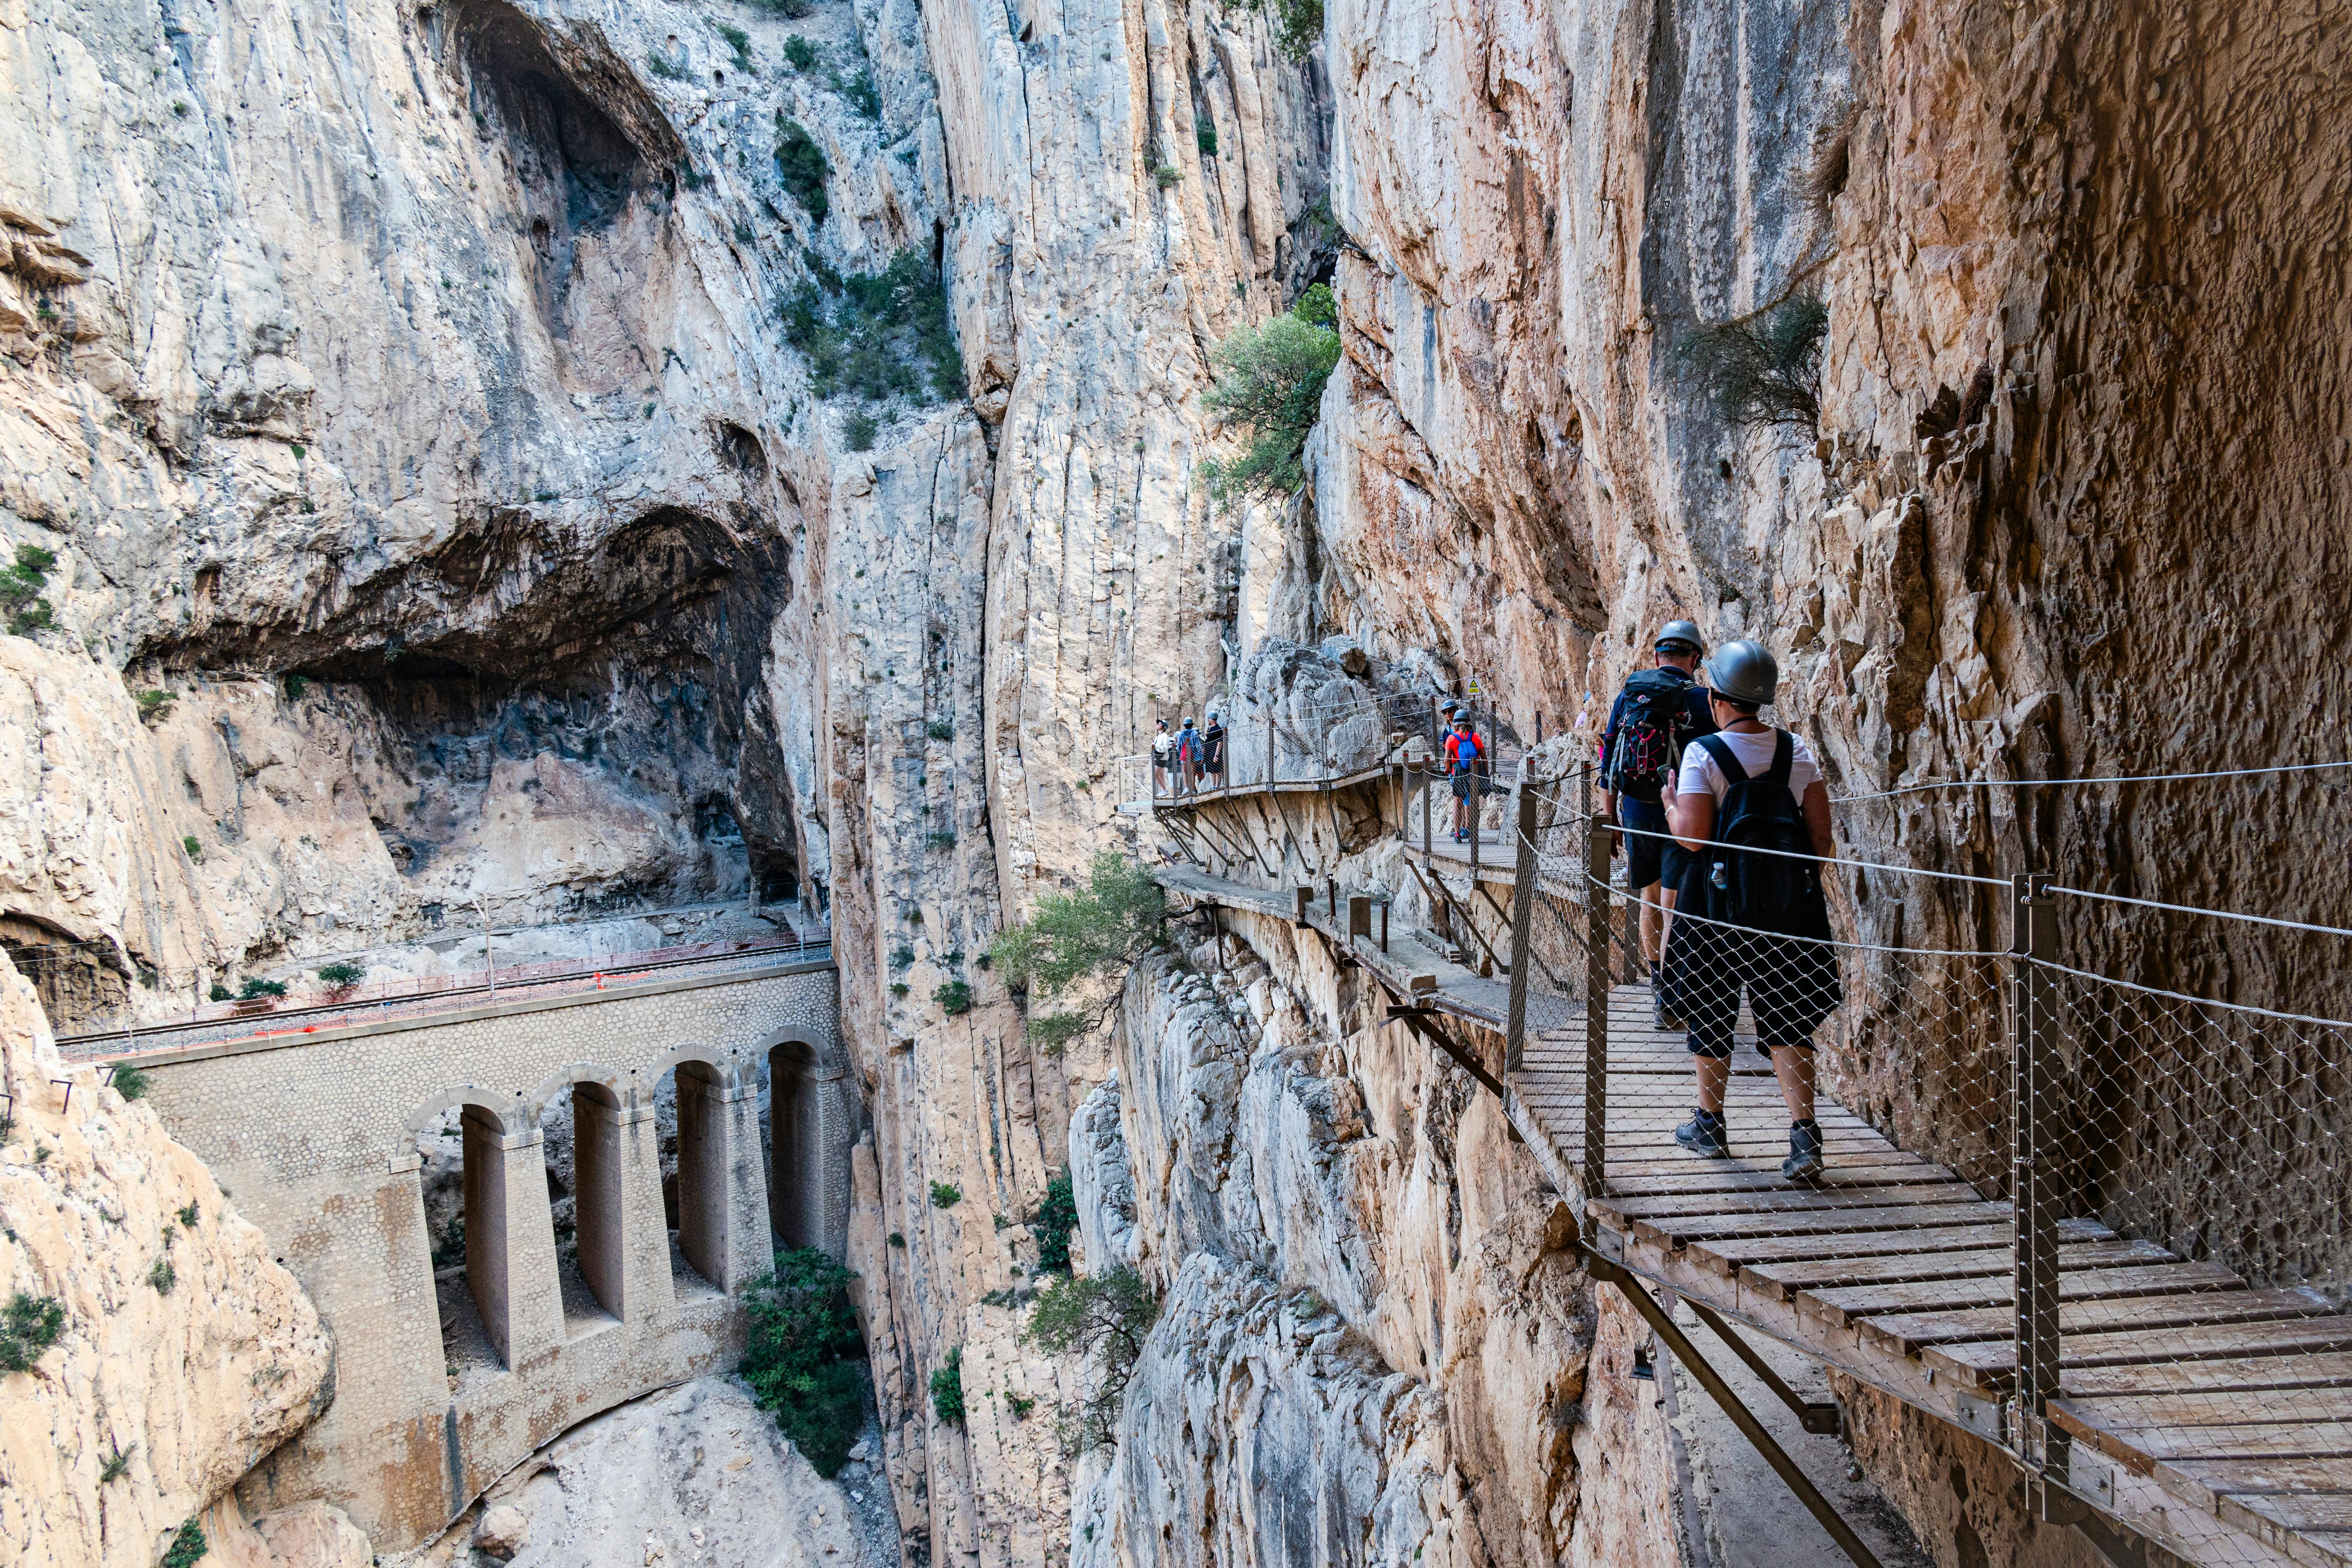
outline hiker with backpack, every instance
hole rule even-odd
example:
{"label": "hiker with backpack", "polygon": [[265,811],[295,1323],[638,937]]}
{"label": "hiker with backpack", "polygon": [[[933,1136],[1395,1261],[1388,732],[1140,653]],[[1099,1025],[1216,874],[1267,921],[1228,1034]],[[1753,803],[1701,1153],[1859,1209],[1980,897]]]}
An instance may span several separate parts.
{"label": "hiker with backpack", "polygon": [[1202,768],[1213,787],[1222,788],[1224,783],[1227,732],[1219,711],[1213,709],[1209,711],[1207,726],[1202,732]]}
{"label": "hiker with backpack", "polygon": [[1755,1020],[1759,1050],[1770,1058],[1791,1124],[1783,1176],[1793,1181],[1817,1180],[1824,1167],[1822,1134],[1813,1118],[1812,1034],[1843,997],[1819,863],[1833,855],[1827,792],[1818,764],[1804,741],[1756,717],[1777,696],[1778,663],[1761,644],[1744,638],[1721,647],[1705,666],[1718,731],[1692,741],[1666,802],[1676,840],[1689,854],[1664,959],[1664,990],[1687,1026],[1687,1047],[1696,1059],[1698,1106],[1692,1120],[1675,1130],[1676,1142],[1696,1153],[1720,1157],[1733,1152],[1724,1111],[1735,1026],[1744,992]]}
{"label": "hiker with backpack", "polygon": [[1177,735],[1175,750],[1180,792],[1186,794],[1194,793],[1198,788],[1201,773],[1202,737],[1192,716],[1185,715]]}
{"label": "hiker with backpack", "polygon": [[1151,752],[1155,796],[1171,793],[1171,782],[1173,761],[1174,738],[1171,733],[1168,721],[1162,718],[1157,721],[1157,731],[1152,740]]}
{"label": "hiker with backpack", "polygon": [[1451,775],[1454,800],[1453,841],[1465,843],[1476,829],[1484,746],[1476,736],[1469,712],[1450,702],[1445,706],[1452,714],[1452,730],[1444,739],[1444,758],[1447,773]]}
{"label": "hiker with backpack", "polygon": [[1655,1026],[1664,1030],[1684,1026],[1665,1005],[1659,967],[1667,926],[1688,857],[1671,837],[1664,801],[1691,739],[1717,730],[1706,689],[1692,678],[1705,647],[1697,627],[1688,620],[1675,620],[1661,629],[1654,645],[1656,667],[1632,674],[1613,702],[1601,742],[1598,805],[1601,821],[1626,830],[1612,837],[1624,840],[1630,894],[1640,902],[1640,937],[1650,972]]}

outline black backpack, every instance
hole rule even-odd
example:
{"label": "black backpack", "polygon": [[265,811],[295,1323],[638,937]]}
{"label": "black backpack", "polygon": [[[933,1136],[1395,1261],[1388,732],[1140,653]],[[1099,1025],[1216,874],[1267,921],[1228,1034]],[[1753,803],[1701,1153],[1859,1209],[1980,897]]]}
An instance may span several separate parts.
{"label": "black backpack", "polygon": [[1750,777],[1728,744],[1714,734],[1696,738],[1730,783],[1718,809],[1713,843],[1705,852],[1721,917],[1739,924],[1776,929],[1818,890],[1812,845],[1797,800],[1790,786],[1794,742],[1790,732],[1778,730],[1772,763],[1761,776]]}
{"label": "black backpack", "polygon": [[1683,749],[1696,727],[1687,703],[1692,683],[1677,672],[1654,668],[1636,671],[1627,679],[1622,690],[1628,702],[1619,729],[1610,739],[1608,776],[1605,788],[1637,801],[1656,804],[1662,799],[1663,783],[1679,765]]}

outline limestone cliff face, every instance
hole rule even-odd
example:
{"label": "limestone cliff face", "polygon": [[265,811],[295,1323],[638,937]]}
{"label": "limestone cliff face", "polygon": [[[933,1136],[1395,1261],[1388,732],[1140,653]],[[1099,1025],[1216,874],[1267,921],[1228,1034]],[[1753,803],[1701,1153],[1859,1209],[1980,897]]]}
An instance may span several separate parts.
{"label": "limestone cliff face", "polygon": [[0,1300],[52,1298],[63,1310],[63,1332],[26,1372],[0,1373],[0,1534],[12,1563],[149,1568],[183,1521],[201,1512],[331,1396],[331,1347],[310,1301],[194,1154],[169,1139],[152,1110],[126,1101],[87,1067],[69,1070],[56,1051],[31,985],[0,957],[0,1069],[13,1120],[0,1151]]}

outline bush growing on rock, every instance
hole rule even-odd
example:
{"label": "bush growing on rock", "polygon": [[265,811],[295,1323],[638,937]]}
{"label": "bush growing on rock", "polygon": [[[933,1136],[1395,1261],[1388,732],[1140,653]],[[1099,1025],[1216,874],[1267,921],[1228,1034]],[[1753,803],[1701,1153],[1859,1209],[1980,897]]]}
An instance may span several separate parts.
{"label": "bush growing on rock", "polygon": [[42,1353],[58,1341],[63,1331],[65,1314],[61,1300],[53,1297],[36,1297],[19,1289],[0,1314],[0,1372],[16,1373],[29,1370]]}
{"label": "bush growing on rock", "polygon": [[1160,1303],[1150,1285],[1133,1268],[1123,1268],[1087,1278],[1065,1277],[1040,1289],[1023,1342],[1055,1355],[1077,1354],[1090,1366],[1093,1391],[1065,1411],[1061,1427],[1065,1447],[1075,1456],[1112,1441],[1124,1396]]}
{"label": "bush growing on rock", "polygon": [[361,964],[346,962],[340,962],[322,966],[316,973],[318,978],[336,991],[347,990],[355,985],[364,977],[365,970]]}
{"label": "bush growing on rock", "polygon": [[222,983],[215,982],[210,987],[208,993],[208,1000],[215,1002],[234,1000],[233,994]]}
{"label": "bush growing on rock", "polygon": [[1674,357],[1682,374],[1707,395],[1720,416],[1736,426],[1795,425],[1812,431],[1818,425],[1822,356],[1827,324],[1827,309],[1818,298],[1802,294],[1779,306],[1714,327],[1694,327],[1676,342]]}
{"label": "bush growing on rock", "polygon": [[[1054,998],[1092,976],[1108,983],[1102,1016],[1116,1005],[1127,967],[1160,940],[1168,911],[1164,893],[1143,868],[1112,850],[1097,856],[1085,890],[1047,896],[1030,920],[1000,931],[988,950],[992,963],[1002,966],[1008,984],[1026,988],[1040,998]],[[1031,1037],[1055,1055],[1102,1020],[1066,1012],[1033,1017],[1028,1030]]]}
{"label": "bush growing on rock", "polygon": [[878,434],[879,425],[873,416],[862,409],[850,414],[845,426],[845,436],[848,449],[854,452],[871,451]]}
{"label": "bush growing on rock", "polygon": [[1077,1218],[1072,1177],[1066,1168],[1050,1177],[1046,1193],[1030,1224],[1038,1239],[1040,1272],[1066,1274],[1070,1269],[1070,1238],[1076,1226]]}
{"label": "bush growing on rock", "polygon": [[1250,441],[1243,456],[1230,463],[1213,461],[1202,467],[1212,497],[1223,502],[1251,495],[1286,497],[1305,483],[1301,457],[1307,435],[1316,422],[1325,385],[1340,355],[1339,332],[1294,312],[1274,317],[1262,327],[1241,329],[1218,345],[1213,355],[1217,382],[1203,399],[1204,406],[1248,430]]}
{"label": "bush growing on rock", "polygon": [[871,403],[898,395],[919,406],[961,394],[964,375],[940,279],[922,251],[910,247],[900,250],[880,273],[817,276],[780,304],[786,341],[809,357],[813,390],[821,397],[848,395]]}
{"label": "bush growing on rock", "polygon": [[972,989],[969,984],[960,979],[944,982],[932,993],[932,998],[949,1016],[956,1016],[971,1012],[976,1004]]}
{"label": "bush growing on rock", "polygon": [[852,1272],[817,1249],[779,1251],[773,1268],[746,1287],[745,1301],[749,1331],[747,1355],[740,1369],[760,1405],[775,1417],[779,1428],[823,1476],[833,1477],[846,1460],[865,1421],[862,1346],[846,1293]]}
{"label": "bush growing on rock", "polygon": [[953,1184],[934,1181],[929,1184],[929,1197],[933,1206],[943,1209],[951,1207],[960,1201],[962,1195],[959,1187]]}
{"label": "bush growing on rock", "polygon": [[803,126],[778,110],[776,124],[779,137],[774,154],[780,177],[785,188],[818,225],[824,225],[829,214],[827,183],[832,170],[821,147]]}
{"label": "bush growing on rock", "polygon": [[961,1373],[961,1345],[949,1352],[944,1364],[931,1373],[929,1387],[937,1417],[944,1423],[962,1424],[966,1414]]}
{"label": "bush growing on rock", "polygon": [[182,1524],[160,1562],[159,1568],[191,1568],[208,1553],[208,1544],[197,1519],[190,1518]]}
{"label": "bush growing on rock", "polygon": [[150,1087],[149,1074],[134,1065],[126,1065],[117,1068],[111,1079],[111,1087],[127,1101],[134,1101],[143,1097]]}
{"label": "bush growing on rock", "polygon": [[243,981],[238,995],[241,1000],[255,1000],[266,998],[282,998],[287,994],[288,987],[284,983],[254,977]]}
{"label": "bush growing on rock", "polygon": [[57,558],[53,552],[29,544],[17,546],[12,566],[0,570],[0,613],[7,616],[9,630],[19,637],[55,626],[51,606],[39,596]]}
{"label": "bush growing on rock", "polygon": [[788,37],[783,51],[787,63],[797,71],[804,73],[814,70],[820,63],[821,54],[816,46],[803,35],[793,34]]}

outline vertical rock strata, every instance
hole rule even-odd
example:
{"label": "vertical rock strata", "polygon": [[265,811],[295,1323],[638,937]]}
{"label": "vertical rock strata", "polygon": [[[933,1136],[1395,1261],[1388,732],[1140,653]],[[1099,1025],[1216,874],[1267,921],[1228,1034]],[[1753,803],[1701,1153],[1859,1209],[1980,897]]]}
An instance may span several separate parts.
{"label": "vertical rock strata", "polygon": [[0,1538],[11,1563],[151,1568],[173,1532],[305,1422],[331,1393],[331,1345],[309,1299],[194,1156],[170,1139],[151,1110],[126,1102],[89,1068],[69,1069],[57,1053],[31,985],[0,957],[0,1070],[14,1125],[0,1152],[0,1304],[22,1296],[58,1303],[62,1332],[24,1372],[0,1372]]}

